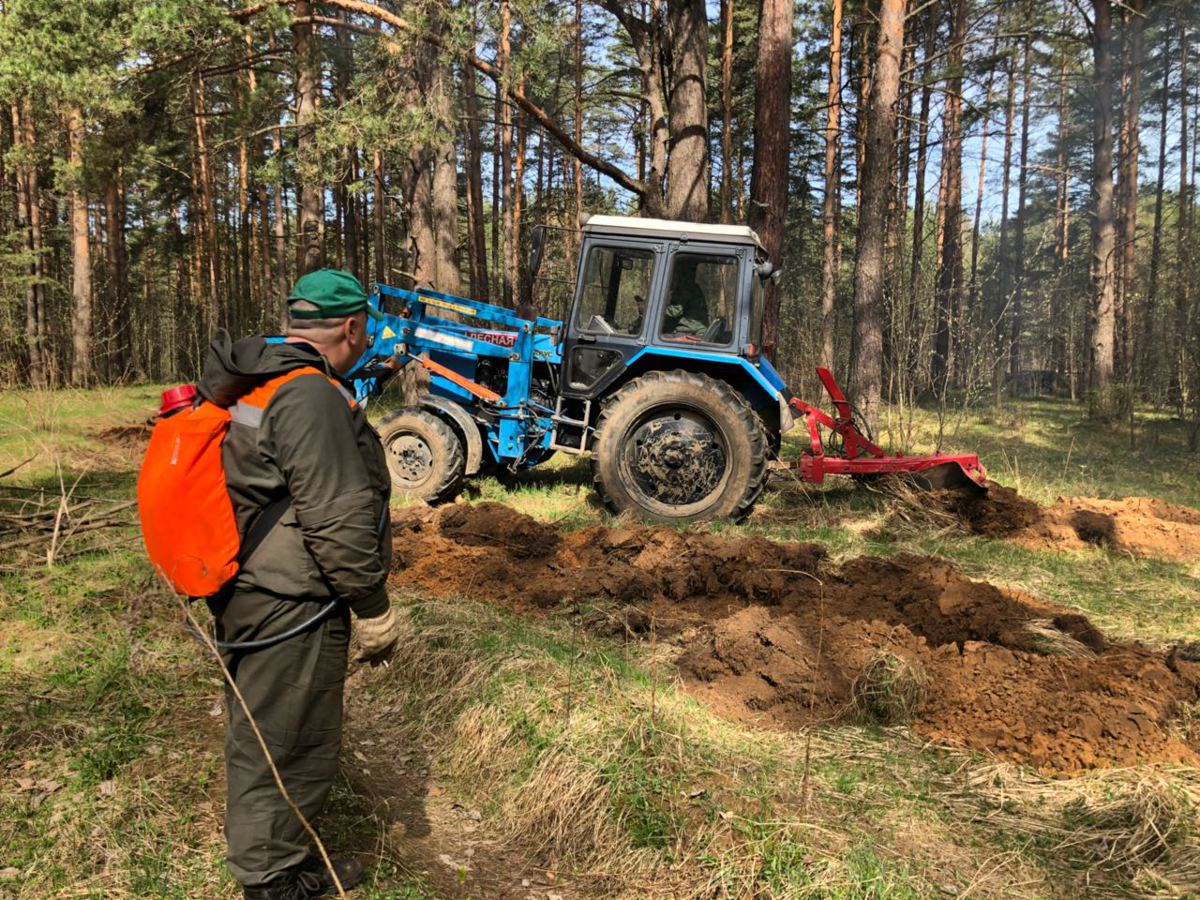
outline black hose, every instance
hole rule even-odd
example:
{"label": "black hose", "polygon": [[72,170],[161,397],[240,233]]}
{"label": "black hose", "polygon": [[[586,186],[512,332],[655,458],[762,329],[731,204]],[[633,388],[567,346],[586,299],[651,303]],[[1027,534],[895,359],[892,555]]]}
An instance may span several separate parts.
{"label": "black hose", "polygon": [[[298,635],[308,630],[316,625],[329,615],[336,607],[339,601],[336,598],[324,605],[312,618],[279,634],[264,638],[249,641],[229,642],[217,640],[214,635],[210,638],[218,650],[247,652],[269,648]],[[187,629],[196,639],[206,642],[206,637],[199,634],[192,626],[188,624]]]}

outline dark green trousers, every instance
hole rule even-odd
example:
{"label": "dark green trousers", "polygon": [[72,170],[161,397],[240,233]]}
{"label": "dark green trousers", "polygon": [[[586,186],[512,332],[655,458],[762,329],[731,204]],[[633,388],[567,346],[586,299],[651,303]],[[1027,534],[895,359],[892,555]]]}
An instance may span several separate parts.
{"label": "dark green trousers", "polygon": [[[222,655],[268,746],[272,758],[294,802],[311,824],[320,813],[337,773],[342,734],[343,696],[350,630],[348,609],[343,605],[318,626],[272,647],[255,651],[227,651]],[[260,885],[305,859],[312,847],[308,835],[278,789],[260,746],[231,688],[226,688],[227,721],[225,747],[227,784],[226,835],[230,870],[242,885]],[[226,601],[212,603],[220,641],[254,640],[282,632],[311,618],[326,601],[285,599],[257,593],[236,592]]]}

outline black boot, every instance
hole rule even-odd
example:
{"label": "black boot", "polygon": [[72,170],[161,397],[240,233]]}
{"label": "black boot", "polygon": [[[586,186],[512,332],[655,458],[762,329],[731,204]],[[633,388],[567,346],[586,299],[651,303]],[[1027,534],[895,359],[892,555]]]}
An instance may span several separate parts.
{"label": "black boot", "polygon": [[243,886],[244,900],[314,900],[327,894],[321,879],[312,872],[302,871],[300,865],[285,871],[265,884],[254,886]]}
{"label": "black boot", "polygon": [[[352,857],[331,856],[330,861],[343,889],[347,891],[362,881],[364,874],[364,867],[358,860]],[[328,868],[319,855],[311,855],[297,867],[300,872],[318,878],[325,893],[314,896],[336,895],[336,889]]]}

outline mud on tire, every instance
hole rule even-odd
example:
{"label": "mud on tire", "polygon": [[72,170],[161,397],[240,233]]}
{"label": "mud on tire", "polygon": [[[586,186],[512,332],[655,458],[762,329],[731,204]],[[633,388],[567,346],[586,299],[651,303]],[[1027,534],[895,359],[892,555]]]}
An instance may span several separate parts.
{"label": "mud on tire", "polygon": [[758,418],[740,394],[724,382],[697,373],[676,370],[648,373],[629,383],[604,405],[598,422],[592,458],[593,479],[602,501],[614,512],[630,511],[645,519],[660,522],[686,522],[718,518],[740,519],[748,513],[762,491],[766,478],[767,440]]}
{"label": "mud on tire", "polygon": [[464,453],[461,440],[451,427],[433,414],[416,408],[404,408],[385,415],[377,429],[384,448],[394,492],[401,497],[419,499],[434,505],[454,499],[461,487],[465,465]]}

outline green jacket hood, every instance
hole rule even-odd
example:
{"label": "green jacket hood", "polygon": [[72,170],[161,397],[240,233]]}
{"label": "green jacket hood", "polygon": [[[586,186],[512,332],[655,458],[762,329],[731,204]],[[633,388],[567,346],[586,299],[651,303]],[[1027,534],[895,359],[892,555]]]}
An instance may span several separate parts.
{"label": "green jacket hood", "polygon": [[203,397],[221,407],[230,407],[240,397],[263,382],[301,367],[311,366],[330,375],[326,360],[308,343],[267,342],[262,335],[251,336],[234,341],[226,330],[220,329],[214,337],[204,363],[203,373],[197,387]]}

